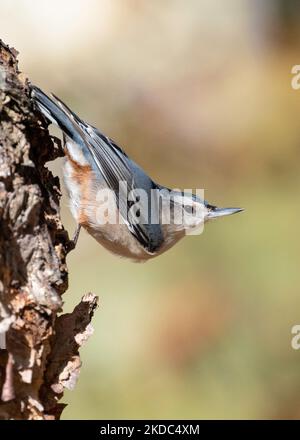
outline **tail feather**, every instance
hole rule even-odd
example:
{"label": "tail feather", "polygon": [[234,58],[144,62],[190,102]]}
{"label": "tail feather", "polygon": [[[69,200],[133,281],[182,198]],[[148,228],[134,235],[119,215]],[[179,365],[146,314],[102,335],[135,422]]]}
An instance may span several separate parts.
{"label": "tail feather", "polygon": [[42,113],[49,121],[54,123],[59,126],[64,133],[70,138],[76,142],[82,142],[82,138],[80,134],[78,124],[82,121],[60,100],[53,95],[53,99],[46,95],[42,90],[35,86],[31,86],[31,95],[37,105],[39,109]]}

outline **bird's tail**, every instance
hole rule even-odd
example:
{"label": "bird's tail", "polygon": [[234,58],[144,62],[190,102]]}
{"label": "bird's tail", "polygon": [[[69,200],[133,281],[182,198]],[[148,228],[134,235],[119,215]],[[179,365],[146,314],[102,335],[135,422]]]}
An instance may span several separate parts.
{"label": "bird's tail", "polygon": [[32,85],[31,88],[31,96],[44,116],[51,122],[52,122],[59,126],[62,131],[70,138],[74,141],[80,143],[80,139],[82,142],[82,137],[80,131],[80,123],[82,123],[79,117],[66,106],[60,99],[53,95],[51,95],[51,98],[45,94],[42,90],[37,87]]}

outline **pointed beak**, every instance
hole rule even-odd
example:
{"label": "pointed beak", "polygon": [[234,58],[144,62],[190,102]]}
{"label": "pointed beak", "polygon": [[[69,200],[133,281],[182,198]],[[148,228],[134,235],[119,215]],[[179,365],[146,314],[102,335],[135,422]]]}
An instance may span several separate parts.
{"label": "pointed beak", "polygon": [[208,212],[207,219],[213,219],[219,217],[221,217],[231,215],[240,212],[244,211],[244,209],[242,208],[218,208],[216,207],[214,208]]}

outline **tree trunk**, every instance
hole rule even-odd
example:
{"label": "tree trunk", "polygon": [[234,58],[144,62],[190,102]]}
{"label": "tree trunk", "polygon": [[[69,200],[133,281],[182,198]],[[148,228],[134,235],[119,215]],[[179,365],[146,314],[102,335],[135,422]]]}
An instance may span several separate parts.
{"label": "tree trunk", "polygon": [[59,214],[60,187],[58,179],[45,167],[45,163],[63,155],[60,142],[49,135],[46,122],[34,108],[30,96],[29,81],[18,71],[17,52],[0,41],[0,331],[2,344],[6,343],[6,349],[0,350],[0,419],[58,419],[65,405],[58,403],[65,388],[73,389],[80,368],[79,347],[93,331],[90,323],[98,298],[88,293],[71,314],[57,316],[62,307],[62,295],[68,287],[68,275],[66,261],[69,241],[67,232],[63,228]]}

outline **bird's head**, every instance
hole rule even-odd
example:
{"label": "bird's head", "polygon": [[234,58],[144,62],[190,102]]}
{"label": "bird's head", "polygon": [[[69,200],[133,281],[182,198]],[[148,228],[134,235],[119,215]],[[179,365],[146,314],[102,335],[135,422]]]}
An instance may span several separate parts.
{"label": "bird's head", "polygon": [[210,204],[196,195],[195,194],[176,191],[173,191],[170,200],[171,223],[174,227],[174,231],[185,231],[186,234],[197,234],[201,233],[206,222],[216,218],[234,214],[244,210],[241,208],[219,208]]}

